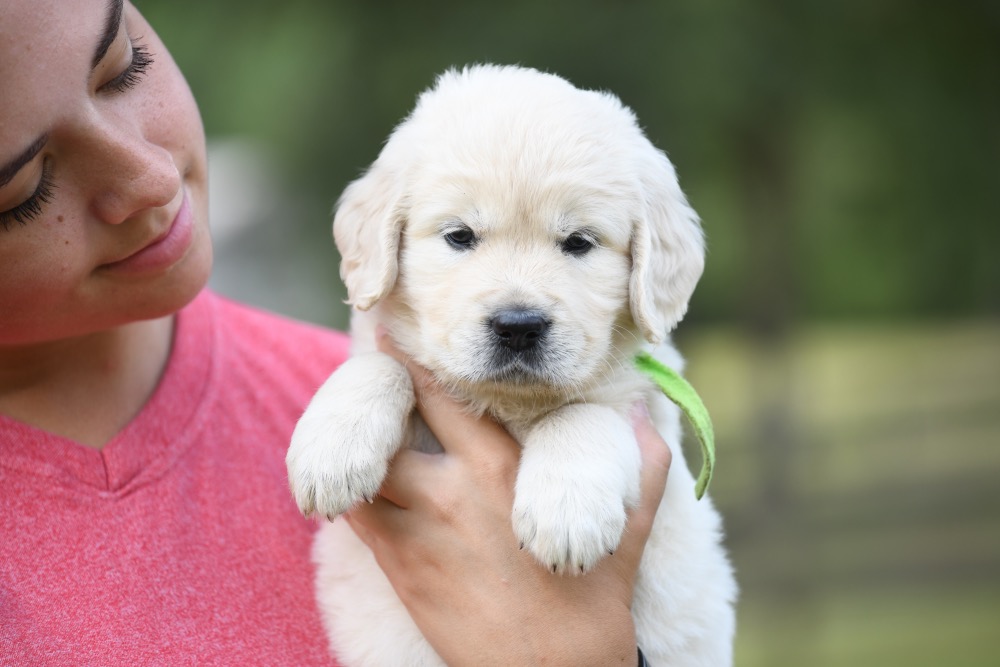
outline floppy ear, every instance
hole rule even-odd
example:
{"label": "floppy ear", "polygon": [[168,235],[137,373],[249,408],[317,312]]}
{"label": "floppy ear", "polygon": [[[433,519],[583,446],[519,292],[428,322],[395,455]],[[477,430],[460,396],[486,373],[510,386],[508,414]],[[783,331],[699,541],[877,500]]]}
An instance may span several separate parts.
{"label": "floppy ear", "polygon": [[362,310],[368,310],[391,291],[396,281],[398,269],[397,263],[400,238],[405,218],[402,202],[401,176],[388,167],[383,156],[374,162],[366,173],[347,187],[338,202],[333,224],[333,235],[341,257],[340,274],[347,288],[348,303]]}
{"label": "floppy ear", "polygon": [[704,268],[704,238],[697,214],[689,205],[679,186],[675,171],[665,154],[649,145],[646,162],[641,171],[641,184],[643,203],[640,214],[634,224],[632,239],[632,272],[630,282],[630,302],[633,319],[646,339],[652,343],[659,343],[684,316],[691,296]]}

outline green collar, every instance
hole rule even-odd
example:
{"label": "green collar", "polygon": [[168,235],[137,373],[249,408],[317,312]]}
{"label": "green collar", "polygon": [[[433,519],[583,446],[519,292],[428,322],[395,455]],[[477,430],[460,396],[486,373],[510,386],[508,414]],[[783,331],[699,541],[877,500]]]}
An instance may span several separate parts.
{"label": "green collar", "polygon": [[639,370],[651,378],[669,399],[680,407],[691,423],[700,442],[703,456],[703,464],[695,486],[696,498],[701,499],[710,483],[715,465],[714,431],[707,409],[695,390],[681,375],[661,363],[644,351],[636,356],[635,363]]}

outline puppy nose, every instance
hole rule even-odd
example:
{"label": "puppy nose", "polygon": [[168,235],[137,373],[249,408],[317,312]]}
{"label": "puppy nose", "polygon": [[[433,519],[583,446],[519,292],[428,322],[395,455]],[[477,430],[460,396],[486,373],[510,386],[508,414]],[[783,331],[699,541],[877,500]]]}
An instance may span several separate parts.
{"label": "puppy nose", "polygon": [[510,309],[497,312],[488,323],[498,338],[500,344],[514,351],[522,351],[534,347],[544,335],[550,324],[539,311],[524,309]]}

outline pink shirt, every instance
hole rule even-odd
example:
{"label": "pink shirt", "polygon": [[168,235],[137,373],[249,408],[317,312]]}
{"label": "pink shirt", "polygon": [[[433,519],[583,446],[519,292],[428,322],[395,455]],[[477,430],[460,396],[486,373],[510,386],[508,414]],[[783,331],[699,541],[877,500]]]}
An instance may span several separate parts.
{"label": "pink shirt", "polygon": [[312,394],[348,353],[348,339],[343,335],[251,310],[205,292],[178,315],[173,353],[160,385],[141,413],[100,452],[0,415],[0,665],[331,665],[313,594],[313,568],[309,556],[314,525],[300,516],[289,494],[283,457],[294,425]]}

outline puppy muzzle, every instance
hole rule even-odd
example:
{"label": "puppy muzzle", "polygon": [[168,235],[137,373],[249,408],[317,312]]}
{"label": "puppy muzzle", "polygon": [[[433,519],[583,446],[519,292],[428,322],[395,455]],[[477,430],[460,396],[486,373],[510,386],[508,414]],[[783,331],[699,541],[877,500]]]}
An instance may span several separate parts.
{"label": "puppy muzzle", "polygon": [[504,381],[522,382],[541,379],[545,374],[545,343],[552,323],[542,311],[525,308],[507,308],[495,312],[486,322],[489,333],[489,365],[491,373],[495,378]]}
{"label": "puppy muzzle", "polygon": [[551,324],[540,311],[518,308],[498,311],[493,317],[489,319],[488,324],[494,335],[496,344],[518,354],[527,352],[541,345]]}

